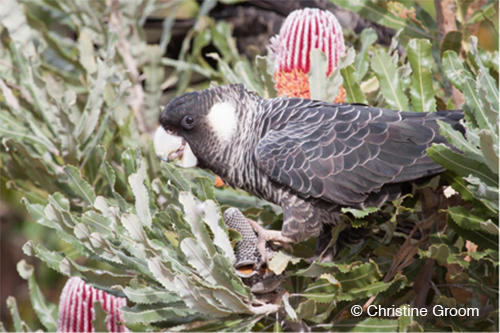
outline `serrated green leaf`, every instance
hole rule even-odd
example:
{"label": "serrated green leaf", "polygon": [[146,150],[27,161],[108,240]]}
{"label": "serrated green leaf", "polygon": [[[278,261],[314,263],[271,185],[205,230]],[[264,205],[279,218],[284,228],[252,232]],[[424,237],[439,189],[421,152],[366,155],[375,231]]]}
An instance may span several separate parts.
{"label": "serrated green leaf", "polygon": [[93,310],[94,317],[92,321],[92,327],[94,328],[95,332],[109,332],[109,331],[106,326],[106,322],[107,320],[108,314],[103,308],[102,302],[100,301],[94,301],[93,304]]}
{"label": "serrated green leaf", "polygon": [[183,176],[179,170],[179,168],[177,168],[167,163],[163,163],[161,164],[162,170],[162,174],[169,180],[181,191],[190,191],[191,189],[190,185],[189,184]]}
{"label": "serrated green leaf", "polygon": [[88,74],[92,74],[97,71],[97,67],[96,62],[94,58],[94,47],[93,42],[89,33],[86,28],[79,33],[78,39],[79,61],[83,67],[84,67]]}
{"label": "serrated green leaf", "polygon": [[155,44],[154,45],[148,44],[145,51],[146,63],[143,67],[143,72],[145,76],[145,85],[146,101],[145,110],[143,111],[138,124],[141,130],[147,130],[152,131],[156,126],[159,113],[158,104],[159,106],[162,95],[162,90],[161,86],[165,76],[164,69],[162,62],[162,56],[163,54],[159,45]]}
{"label": "serrated green leaf", "polygon": [[215,200],[215,195],[213,182],[207,177],[202,177],[198,176],[195,178],[195,182],[197,186],[197,197],[202,201],[211,200]]}
{"label": "serrated green leaf", "polygon": [[111,70],[103,61],[98,58],[97,61],[97,76],[95,80],[92,84],[92,88],[89,93],[86,104],[79,122],[75,130],[76,131],[75,135],[79,138],[82,143],[87,141],[91,135],[95,134],[94,131],[98,123],[102,108],[102,105],[104,100],[102,92],[104,91],[106,83],[111,74]]}
{"label": "serrated green leaf", "polygon": [[57,231],[57,233],[61,239],[71,245],[82,254],[91,255],[91,252],[84,247],[77,238],[73,236],[73,230],[74,222],[71,215],[67,212],[59,210],[55,207],[56,204],[49,204],[45,207],[38,204],[30,204],[27,199],[23,198],[22,202],[25,204],[28,211],[32,217],[37,223]]}
{"label": "serrated green leaf", "polygon": [[130,323],[137,323],[137,322],[145,324],[153,323],[163,321],[167,319],[179,318],[183,318],[189,315],[196,314],[189,309],[183,308],[182,303],[177,306],[164,305],[160,303],[152,306],[150,305],[146,306],[140,304],[133,307],[121,307],[120,310],[124,317],[125,322]]}
{"label": "serrated green leaf", "polygon": [[398,321],[399,320],[395,319],[366,318],[368,319],[359,319],[345,320],[338,324],[333,324],[334,331],[343,332],[349,331],[356,332],[396,332],[398,329]]}
{"label": "serrated green leaf", "polygon": [[472,174],[473,176],[477,177],[483,181],[488,185],[494,186],[498,186],[498,177],[495,176],[486,165],[479,162],[467,156],[453,152],[450,148],[443,144],[434,144],[433,146],[427,149],[427,153],[431,159],[445,167],[445,168],[454,172],[459,176],[466,177]]}
{"label": "serrated green leaf", "polygon": [[[225,307],[235,313],[252,313],[254,307],[250,307],[242,301],[242,299],[237,296],[232,292],[222,287],[210,287],[210,293],[212,294],[212,298]],[[208,286],[202,284],[206,290]]]}
{"label": "serrated green leaf", "polygon": [[6,138],[10,138],[18,142],[29,142],[35,145],[41,145],[47,148],[52,154],[58,155],[59,152],[56,146],[39,130],[37,131],[40,133],[33,133],[25,127],[19,125],[15,119],[12,119],[8,113],[0,113],[0,129],[2,133],[2,137]]}
{"label": "serrated green leaf", "polygon": [[391,13],[386,9],[368,0],[354,0],[350,1],[336,0],[329,0],[332,2],[341,7],[356,13],[371,21],[396,30],[405,28],[407,32],[413,35],[427,38],[431,37],[428,33],[407,20]]}
{"label": "serrated green leaf", "polygon": [[409,110],[408,99],[402,90],[401,84],[396,68],[393,64],[388,54],[383,50],[380,49],[375,51],[371,59],[371,65],[380,83],[381,90],[386,100],[388,108],[399,110]]}
{"label": "serrated green leaf", "polygon": [[495,134],[498,138],[498,109],[493,109],[498,107],[498,101],[494,101],[497,103],[495,106],[491,101],[491,96],[488,96],[488,92],[485,88],[486,83],[485,78],[481,70],[478,76],[478,81],[477,88],[479,96],[483,104],[484,112],[487,118],[493,124],[491,124],[495,130]]}
{"label": "serrated green leaf", "polygon": [[481,227],[481,229],[493,235],[499,235],[499,230],[498,226],[494,224],[491,220],[487,220],[486,222],[482,222],[480,223]]}
{"label": "serrated green leaf", "polygon": [[[15,153],[19,154],[25,160],[22,163],[30,166],[29,172],[23,172],[22,175],[23,178],[27,178],[31,180],[35,183],[38,183],[40,187],[49,192],[55,192],[59,190],[59,188],[53,185],[52,180],[56,178],[55,173],[51,170],[49,170],[45,164],[39,156],[32,156],[28,151],[25,146],[21,143],[17,143],[10,139],[3,139],[2,142],[11,152],[11,156],[14,156]],[[19,163],[21,163],[20,161],[16,163],[21,167]]]}
{"label": "serrated green leaf", "polygon": [[127,213],[122,215],[121,222],[126,229],[133,240],[139,242],[143,244],[147,244],[147,237],[144,230],[141,222],[138,217],[134,214]]}
{"label": "serrated green leaf", "polygon": [[334,276],[329,274],[322,274],[315,282],[308,285],[300,294],[300,296],[313,300],[319,303],[332,303],[336,299],[339,294],[340,290],[340,283],[336,280]]}
{"label": "serrated green leaf", "polygon": [[359,85],[358,81],[358,77],[354,67],[350,65],[345,68],[341,69],[341,74],[343,78],[343,86],[346,91],[346,96],[345,103],[360,103],[367,104],[366,98]]}
{"label": "serrated green leaf", "polygon": [[200,288],[194,285],[186,276],[182,275],[177,275],[175,278],[175,283],[176,289],[179,294],[188,307],[197,312],[204,315],[211,317],[223,317],[231,314],[231,311],[223,308],[219,305],[217,305],[211,295],[207,294],[204,294]]}
{"label": "serrated green leaf", "polygon": [[[16,60],[16,64],[20,70],[23,81],[23,86],[25,86],[33,100],[34,107],[39,111],[51,133],[56,133],[57,131],[54,127],[56,120],[55,116],[56,112],[56,107],[50,103],[44,90],[38,88],[37,82],[35,82],[33,66],[31,62],[27,58],[25,54],[21,52],[22,49],[19,44],[14,43],[10,43],[10,50]],[[57,155],[59,155],[59,151],[56,151]],[[30,43],[28,44],[32,46],[34,44]],[[35,59],[31,59],[33,62]]]}
{"label": "serrated green leaf", "polygon": [[462,82],[467,78],[473,78],[472,74],[467,70],[465,69],[456,52],[452,51],[447,51],[443,53],[442,63],[444,72],[452,84],[458,89],[462,92]]}
{"label": "serrated green leaf", "polygon": [[339,89],[343,82],[343,79],[341,75],[341,70],[354,63],[355,57],[355,53],[354,48],[350,47],[346,50],[346,54],[339,59],[337,66],[333,71],[327,78],[326,83],[326,93],[327,91],[326,101],[330,102],[334,101],[337,97],[339,93]]}
{"label": "serrated green leaf", "polygon": [[79,170],[76,167],[69,165],[64,166],[64,170],[67,176],[69,181],[69,185],[73,190],[77,196],[86,201],[89,206],[93,205],[95,198],[95,194],[93,189],[88,182],[83,179]]}
{"label": "serrated green leaf", "polygon": [[483,129],[479,133],[480,141],[480,145],[481,151],[484,156],[484,160],[486,164],[490,169],[494,173],[498,174],[499,167],[498,144],[498,137],[495,141],[494,134],[488,130]]}
{"label": "serrated green leaf", "polygon": [[480,128],[489,130],[493,133],[496,133],[497,126],[493,114],[486,113],[484,109],[483,104],[479,98],[478,91],[478,87],[473,79],[467,78],[462,82],[462,89],[466,103],[472,110],[476,121]]}
{"label": "serrated green leaf", "polygon": [[135,303],[145,304],[162,303],[173,303],[177,302],[181,299],[177,294],[167,291],[159,289],[155,287],[148,286],[143,288],[137,289],[131,287],[121,288],[122,292],[126,295],[127,299]]}
{"label": "serrated green leaf", "polygon": [[263,56],[257,56],[255,60],[256,62],[257,68],[261,81],[265,87],[265,91],[262,97],[267,98],[272,98],[277,97],[278,94],[275,87],[274,83],[273,76],[269,74],[268,65],[268,56],[261,57]]}
{"label": "serrated green leaf", "polygon": [[219,70],[223,75],[224,78],[227,83],[240,83],[240,79],[225,60],[221,59],[217,53],[211,53],[206,55],[218,61]]}
{"label": "serrated green leaf", "polygon": [[96,255],[106,260],[111,261],[115,263],[122,263],[112,247],[99,233],[95,232],[91,232],[87,226],[82,223],[79,224],[74,227],[74,234],[81,242],[85,246]]}
{"label": "serrated green leaf", "polygon": [[464,153],[469,157],[479,162],[483,162],[485,158],[481,155],[481,151],[477,148],[479,147],[473,145],[472,143],[465,139],[463,135],[458,130],[453,129],[451,125],[444,122],[438,120],[440,128],[440,133],[446,138],[449,143]]}
{"label": "serrated green leaf", "polygon": [[138,172],[131,175],[128,178],[130,186],[135,197],[135,204],[137,215],[142,224],[143,224],[150,229],[152,225],[152,216],[149,205],[150,201],[149,195],[145,185],[144,184],[144,174],[145,170],[143,166],[145,164],[141,164],[141,166],[138,171]]}
{"label": "serrated green leaf", "polygon": [[328,67],[327,58],[326,54],[319,49],[315,48],[311,50],[309,55],[310,61],[310,70],[308,74],[309,83],[311,98],[313,100],[328,101],[327,96],[326,86],[327,82],[327,75]]}
{"label": "serrated green leaf", "polygon": [[256,83],[255,80],[253,71],[251,67],[247,61],[239,61],[234,65],[234,70],[235,74],[239,77],[239,83],[243,83],[246,88],[256,92],[263,97],[264,93],[262,86]]}
{"label": "serrated green leaf", "polygon": [[59,122],[58,129],[57,138],[60,144],[61,152],[67,163],[72,164],[77,164],[77,161],[81,158],[80,153],[79,144],[76,138],[73,134],[75,130],[75,125],[72,120],[72,116],[74,117],[71,110],[76,103],[76,94],[72,89],[65,92],[61,102],[61,106],[58,111],[57,117]]}
{"label": "serrated green leaf", "polygon": [[495,2],[487,2],[487,3],[483,5],[480,9],[475,11],[468,19],[465,23],[467,25],[471,25],[477,22],[484,20],[489,17],[495,14]]}
{"label": "serrated green leaf", "polygon": [[14,328],[16,332],[31,332],[31,331],[24,321],[22,321],[18,310],[17,303],[15,298],[11,296],[8,296],[6,302],[7,308],[10,310],[11,316],[13,323]]}
{"label": "serrated green leaf", "polygon": [[338,280],[342,288],[342,291],[345,292],[351,289],[355,288],[359,288],[373,283],[379,280],[382,276],[375,262],[371,261],[356,267],[355,267],[344,273],[339,273],[335,274],[336,279]]}
{"label": "serrated green leaf", "polygon": [[434,259],[439,263],[443,265],[447,264],[447,261],[450,254],[450,250],[448,246],[445,244],[441,244],[437,245],[431,245],[428,249],[426,258],[429,258]]}
{"label": "serrated green leaf", "polygon": [[114,223],[109,219],[93,211],[88,211],[83,214],[82,218],[82,222],[92,227],[99,232],[102,236],[107,237],[111,236],[114,232]]}
{"label": "serrated green leaf", "polygon": [[[499,92],[498,85],[491,75],[489,74],[489,70],[484,66],[480,56],[479,51],[477,45],[477,36],[471,36],[470,50],[474,55],[475,61],[479,67],[479,74],[478,76],[483,87],[487,93],[488,99],[492,105],[493,110],[496,110],[497,114],[498,114],[500,100],[499,99]],[[481,74],[484,75],[481,80]]]}
{"label": "serrated green leaf", "polygon": [[414,111],[425,112],[436,111],[435,93],[432,80],[432,60],[431,51],[432,45],[429,40],[421,39],[412,39],[408,44],[408,58],[410,62],[413,74],[412,79],[412,85],[410,91],[413,109]]}
{"label": "serrated green leaf", "polygon": [[[186,238],[181,242],[180,246],[187,259],[188,263],[195,269],[204,280],[214,286],[220,286],[225,288],[229,292],[229,291],[233,289],[231,280],[227,274],[221,269],[223,267],[217,267],[215,261],[208,258],[205,252],[193,238]],[[234,299],[236,299],[236,294],[228,293],[230,301],[234,308]]]}
{"label": "serrated green leaf", "polygon": [[114,198],[115,198],[120,208],[121,212],[125,212],[126,210],[127,204],[123,197],[116,192],[114,187],[116,179],[116,175],[113,169],[110,164],[106,160],[106,149],[102,146],[98,145],[96,149],[102,161],[101,164],[101,171],[105,176],[108,182],[108,186],[109,186]]}
{"label": "serrated green leaf", "polygon": [[474,243],[479,245],[484,248],[497,249],[499,245],[498,242],[498,237],[487,234],[482,231],[475,229],[467,229],[463,228],[457,224],[450,214],[447,220],[448,225],[456,231],[460,236],[473,242]]}
{"label": "serrated green leaf", "polygon": [[124,168],[127,175],[131,175],[135,173],[137,173],[138,165],[139,163],[137,157],[137,153],[136,149],[128,148],[122,153],[121,157]]}
{"label": "serrated green leaf", "polygon": [[315,261],[305,269],[301,269],[295,272],[293,275],[307,277],[318,277],[323,274],[328,273],[332,273],[336,271],[337,271],[337,264],[333,262],[321,262]]}
{"label": "serrated green leaf", "polygon": [[191,231],[195,238],[199,240],[205,252],[211,257],[215,256],[216,251],[215,247],[206,228],[205,224],[201,218],[199,202],[197,202],[195,198],[191,193],[185,192],[181,192],[179,199],[183,206],[184,214],[183,218],[190,226]]}
{"label": "serrated green leaf", "polygon": [[115,252],[117,255],[124,264],[127,267],[136,271],[153,280],[155,280],[155,277],[153,273],[149,268],[147,262],[143,259],[138,257],[130,256],[129,256],[124,253],[120,251]]}
{"label": "serrated green leaf", "polygon": [[363,30],[360,36],[361,44],[361,48],[356,55],[354,65],[360,81],[365,77],[365,76],[369,66],[369,56],[368,51],[371,45],[372,45],[376,42],[378,37],[376,32],[371,28],[363,29]]}
{"label": "serrated green leaf", "polygon": [[358,299],[363,298],[371,297],[383,292],[387,291],[392,284],[393,283],[386,283],[382,281],[379,281],[359,288],[355,288],[350,290],[346,293],[341,293],[338,297],[338,301],[350,301]]}
{"label": "serrated green leaf", "polygon": [[39,244],[35,246],[32,241],[27,241],[23,246],[23,251],[26,255],[31,256],[36,256],[47,264],[51,268],[59,272],[59,266],[64,257],[60,254],[56,252],[51,252],[46,249],[43,245]]}
{"label": "serrated green leaf", "polygon": [[303,259],[301,258],[292,256],[282,251],[279,251],[278,253],[274,255],[272,259],[269,262],[269,269],[272,271],[277,275],[279,275],[285,270],[289,263],[296,264],[301,260]]}
{"label": "serrated green leaf", "polygon": [[284,304],[284,309],[289,318],[293,321],[297,321],[298,319],[298,317],[295,311],[291,305],[290,306],[289,298],[289,294],[287,293],[283,296],[282,300],[283,306]]}
{"label": "serrated green leaf", "polygon": [[475,215],[470,212],[465,208],[461,206],[456,207],[448,207],[448,211],[450,215],[453,219],[457,225],[464,229],[471,230],[481,230],[481,223],[486,222],[484,219]]}
{"label": "serrated green leaf", "polygon": [[[498,211],[499,193],[498,187],[490,186],[485,184],[478,178],[471,175],[463,179],[471,185],[467,185],[467,189],[469,190],[471,195],[475,198],[480,200],[485,206],[489,208],[492,213],[496,215]],[[466,197],[462,194],[465,200],[470,200],[470,198]]]}
{"label": "serrated green leaf", "polygon": [[34,274],[34,267],[26,263],[24,259],[17,264],[17,269],[20,275],[23,279],[28,280],[28,284],[30,292],[30,298],[33,308],[37,314],[38,318],[44,327],[49,331],[56,331],[57,329],[58,311],[57,306],[47,301],[44,296],[36,281]]}
{"label": "serrated green leaf", "polygon": [[96,269],[83,266],[78,264],[72,260],[66,257],[67,258],[62,259],[58,267],[58,271],[67,276],[79,276],[87,282],[93,285],[97,285],[101,287],[107,288],[111,287],[115,285],[124,285],[128,284],[131,278],[131,276],[122,271],[123,274],[116,274],[110,271]]}
{"label": "serrated green leaf", "polygon": [[208,69],[206,69],[201,66],[197,64],[189,63],[185,61],[166,58],[165,57],[161,59],[162,66],[163,65],[173,67],[179,71],[186,71],[191,70],[206,77],[207,78],[211,78],[212,76],[212,72]]}
{"label": "serrated green leaf", "polygon": [[172,292],[177,292],[174,282],[175,275],[171,270],[164,265],[158,257],[156,257],[148,260],[148,266],[150,270],[158,282],[166,289]]}
{"label": "serrated green leaf", "polygon": [[353,214],[354,217],[358,219],[361,219],[365,217],[374,212],[378,211],[381,208],[377,207],[366,207],[364,210],[352,208],[342,207],[342,209],[341,209],[343,213],[349,213]]}
{"label": "serrated green leaf", "polygon": [[409,305],[403,305],[400,307],[402,314],[398,319],[399,325],[399,332],[423,332],[423,330],[419,323],[415,320],[413,314],[416,313],[420,313],[419,309],[413,308]]}
{"label": "serrated green leaf", "polygon": [[316,313],[316,304],[314,300],[310,299],[308,300],[303,302],[299,304],[299,305],[296,312],[299,320],[308,319],[309,319],[313,318]]}
{"label": "serrated green leaf", "polygon": [[220,210],[218,206],[215,202],[211,200],[207,200],[204,204],[204,212],[205,214],[203,218],[204,222],[208,225],[211,231],[214,236],[213,240],[213,244],[219,247],[222,251],[226,258],[228,259],[229,263],[234,264],[236,261],[235,255],[229,239],[226,225],[223,221],[221,217]]}
{"label": "serrated green leaf", "polygon": [[234,268],[229,262],[225,256],[221,254],[216,254],[213,259],[216,267],[217,267],[226,273],[231,283],[231,288],[229,289],[233,291],[242,297],[247,299],[251,298],[251,291],[249,287],[243,284],[242,280],[237,276]]}

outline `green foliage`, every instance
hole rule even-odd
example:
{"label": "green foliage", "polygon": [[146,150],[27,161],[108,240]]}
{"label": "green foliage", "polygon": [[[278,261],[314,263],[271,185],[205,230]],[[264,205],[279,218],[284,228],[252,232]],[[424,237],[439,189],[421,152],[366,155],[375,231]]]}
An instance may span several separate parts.
{"label": "green foliage", "polygon": [[[314,252],[314,241],[296,245],[293,255],[282,249],[270,262],[270,270],[286,276],[281,304],[262,304],[235,273],[234,241],[221,218],[223,209],[234,205],[251,217],[278,229],[281,221],[280,209],[234,189],[213,187],[214,176],[200,170],[181,170],[154,157],[150,133],[156,122],[162,90],[175,84],[179,93],[213,84],[242,83],[263,97],[274,97],[273,62],[268,56],[258,56],[253,62],[238,54],[230,26],[224,21],[216,22],[205,15],[217,2],[205,1],[199,9],[196,23],[183,42],[178,60],[162,57],[170,39],[173,15],[165,19],[159,45],[147,45],[141,25],[156,6],[125,2],[116,10],[102,2],[39,1],[27,4],[10,1],[0,8],[0,88],[1,176],[6,183],[25,197],[22,201],[34,222],[52,230],[63,242],[55,245],[29,241],[22,247],[26,255],[35,257],[63,276],[78,276],[97,288],[128,298],[128,306],[121,309],[130,330],[212,331],[274,331],[306,329],[340,331],[498,330],[497,323],[490,320],[498,309],[498,53],[490,54],[479,49],[475,37],[465,43],[470,53],[460,58],[462,32],[450,33],[439,46],[433,24],[400,17],[371,1],[342,2],[338,4],[390,28],[402,29],[388,49],[374,44],[377,36],[371,29],[350,41],[352,45],[331,76],[320,75],[326,71],[324,53],[312,50],[309,80],[314,98],[333,101],[341,84],[347,91],[347,101],[418,112],[441,110],[450,104],[450,83],[464,94],[465,136],[443,123],[440,131],[456,149],[442,144],[431,147],[427,153],[449,171],[415,188],[409,194],[378,209],[343,209],[343,222],[332,229],[333,243],[350,222],[355,228],[368,226],[374,231],[358,244],[344,248],[333,262],[303,261]],[[376,318],[350,315],[351,306],[372,304],[385,307],[446,305],[483,308],[485,313],[476,318]],[[22,261],[18,265],[19,274],[29,282],[31,304],[46,331],[55,331],[57,307],[46,300],[36,282],[33,267]],[[15,331],[31,331],[18,313],[15,299],[8,300]],[[219,51],[210,55],[217,63],[217,70],[211,67],[202,51],[210,43]],[[56,23],[75,33],[75,38],[61,38],[51,27]],[[446,197],[438,184],[443,179],[461,195]],[[105,330],[103,308],[96,303],[96,327]],[[481,13],[471,17],[467,25],[488,16],[492,7],[488,4]],[[189,86],[193,72],[207,79],[201,85]],[[182,1],[169,4],[173,13],[181,9]],[[407,47],[399,53],[398,41]]]}

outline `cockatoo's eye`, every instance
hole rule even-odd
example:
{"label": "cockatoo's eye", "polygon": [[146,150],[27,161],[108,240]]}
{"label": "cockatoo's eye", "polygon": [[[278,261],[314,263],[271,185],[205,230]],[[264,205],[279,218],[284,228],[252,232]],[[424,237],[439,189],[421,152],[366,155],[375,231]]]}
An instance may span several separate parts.
{"label": "cockatoo's eye", "polygon": [[189,115],[186,115],[182,120],[181,124],[185,129],[189,130],[193,128],[196,122],[194,117]]}

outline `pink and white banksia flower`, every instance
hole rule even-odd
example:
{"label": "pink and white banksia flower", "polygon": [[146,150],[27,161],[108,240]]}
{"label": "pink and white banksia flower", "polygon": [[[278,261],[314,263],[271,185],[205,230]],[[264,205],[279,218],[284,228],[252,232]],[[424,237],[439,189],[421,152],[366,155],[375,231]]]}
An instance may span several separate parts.
{"label": "pink and white banksia flower", "polygon": [[103,309],[108,313],[106,320],[106,326],[109,332],[128,332],[128,329],[123,325],[124,319],[122,314],[118,309],[127,304],[127,300],[121,297],[117,297],[95,288],[87,284],[80,278],[76,277],[72,277],[67,282],[63,290],[60,298],[58,320],[58,332],[96,332],[91,322],[95,319],[94,302],[100,301]]}
{"label": "pink and white banksia flower", "polygon": [[[327,55],[328,67],[326,74],[327,78],[337,66],[340,57],[344,56],[346,50],[341,26],[333,13],[317,9],[305,8],[307,9],[293,11],[286,19],[277,36],[271,38],[270,55],[275,60],[274,71],[274,78],[279,95],[293,97],[310,98],[310,90],[308,76],[310,69],[310,51],[316,47]],[[344,88],[340,86],[339,93],[333,102],[340,103],[344,102],[346,93]]]}

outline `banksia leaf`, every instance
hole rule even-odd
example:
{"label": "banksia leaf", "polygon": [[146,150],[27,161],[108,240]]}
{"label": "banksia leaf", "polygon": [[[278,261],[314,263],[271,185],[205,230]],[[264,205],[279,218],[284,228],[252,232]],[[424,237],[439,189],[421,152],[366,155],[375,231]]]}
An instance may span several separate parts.
{"label": "banksia leaf", "polygon": [[462,82],[467,78],[473,78],[472,74],[465,69],[456,52],[451,51],[444,52],[442,61],[443,63],[443,69],[446,76],[455,87],[461,91],[462,91]]}
{"label": "banksia leaf", "polygon": [[[345,45],[341,27],[335,15],[328,11],[307,8],[302,10],[296,10],[288,16],[280,30],[279,34],[271,39],[270,53],[275,62],[274,71],[274,77],[279,95],[293,97],[310,98],[312,88],[308,74],[314,67],[310,59],[320,59],[324,57],[319,54],[311,56],[311,50],[318,49],[323,52],[326,57],[326,64],[325,73],[318,74],[328,77],[337,66],[341,57],[345,55]],[[345,98],[345,91],[342,87],[334,102],[343,102]],[[320,70],[324,70],[320,65]]]}
{"label": "banksia leaf", "polygon": [[34,309],[38,317],[45,328],[49,331],[56,331],[57,325],[57,307],[53,304],[48,302],[45,298],[42,292],[35,279],[34,272],[34,267],[28,264],[27,264],[25,260],[21,260],[17,265],[17,269],[20,275],[23,279],[27,280],[30,292],[30,299]]}
{"label": "banksia leaf", "polygon": [[436,111],[435,93],[432,80],[432,60],[431,51],[432,45],[429,40],[421,39],[413,39],[409,42],[408,49],[408,56],[413,72],[411,93],[413,109],[414,111],[425,112]]}
{"label": "banksia leaf", "polygon": [[398,75],[396,67],[392,62],[390,57],[385,50],[378,49],[373,55],[371,61],[371,65],[380,83],[382,93],[386,100],[388,108],[399,110],[409,110],[408,99],[402,89],[402,83]]}
{"label": "banksia leaf", "polygon": [[89,205],[93,205],[95,198],[95,194],[93,189],[88,182],[83,179],[81,174],[79,170],[75,167],[70,165],[66,165],[64,169],[68,177],[69,185],[73,190],[77,196],[85,201]]}
{"label": "banksia leaf", "polygon": [[93,302],[102,302],[102,307],[108,314],[106,321],[106,328],[111,332],[128,332],[127,328],[123,324],[124,320],[119,308],[126,305],[127,302],[125,298],[114,296],[87,284],[81,279],[77,277],[72,277],[67,282],[62,292],[59,305],[59,315],[57,328],[58,332],[94,332],[94,327],[92,322],[95,318],[94,307]]}
{"label": "banksia leaf", "polygon": [[367,102],[364,93],[363,93],[359,84],[359,79],[354,66],[350,65],[345,68],[341,69],[341,73],[343,78],[344,86],[346,90],[346,98],[345,103],[360,103],[367,104]]}
{"label": "banksia leaf", "polygon": [[23,320],[22,322],[17,305],[17,302],[15,298],[11,296],[9,296],[6,301],[6,304],[10,311],[13,323],[14,328],[16,332],[32,332],[32,331],[27,325]]}

